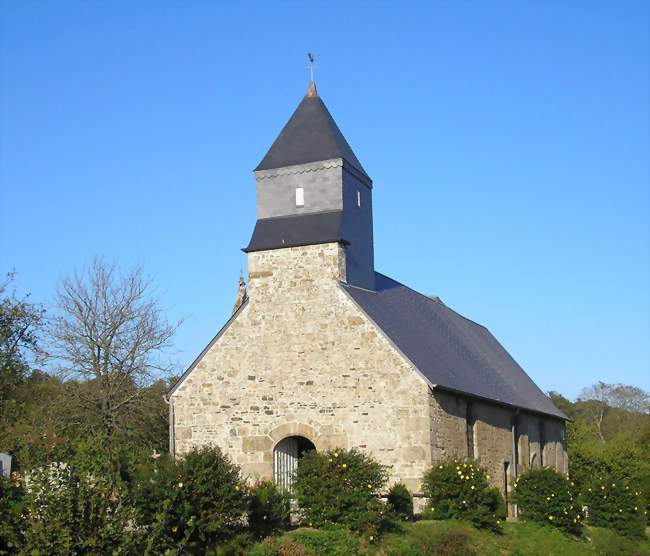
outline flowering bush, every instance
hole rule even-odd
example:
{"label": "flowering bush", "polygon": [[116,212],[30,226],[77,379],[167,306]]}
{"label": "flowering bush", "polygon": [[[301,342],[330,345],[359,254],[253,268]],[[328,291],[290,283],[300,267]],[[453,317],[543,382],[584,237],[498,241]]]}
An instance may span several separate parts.
{"label": "flowering bush", "polygon": [[[243,527],[243,519],[246,508],[245,486],[240,478],[240,470],[217,448],[202,448],[193,450],[175,462],[154,463],[153,471],[146,473],[140,472],[140,480],[145,479],[134,490],[140,518],[148,530],[146,553],[158,555],[171,551],[175,554],[191,553],[208,548],[215,548],[233,538]],[[153,515],[151,509],[155,507]]]}
{"label": "flowering bush", "polygon": [[470,521],[477,527],[498,530],[501,521],[505,516],[505,506],[502,497],[496,488],[491,488],[488,482],[489,477],[485,470],[475,461],[465,462],[457,460],[435,465],[426,473],[423,479],[423,491],[428,500],[426,516],[435,519],[462,519]]}
{"label": "flowering bush", "polygon": [[[569,470],[571,478],[576,484],[583,495],[588,496],[590,487],[594,490],[612,483],[628,486],[636,492],[640,493],[634,505],[639,508],[643,507],[644,516],[648,525],[650,506],[650,460],[647,449],[643,450],[643,443],[639,445],[625,439],[619,439],[605,444],[599,443],[577,442],[569,443]],[[601,483],[597,484],[598,478],[602,478]],[[650,442],[650,432],[647,432],[648,439]]]}
{"label": "flowering bush", "polygon": [[248,522],[250,530],[256,537],[261,538],[268,536],[276,532],[287,528],[290,520],[290,512],[289,497],[284,493],[279,491],[273,482],[267,481],[263,481],[255,484],[250,488],[248,503]]}
{"label": "flowering bush", "polygon": [[387,498],[387,503],[395,515],[401,519],[406,520],[412,520],[414,515],[413,508],[413,498],[407,487],[401,483],[396,483],[389,490]]}
{"label": "flowering bush", "polygon": [[514,500],[518,505],[519,515],[522,520],[551,525],[569,533],[577,535],[581,533],[583,517],[574,484],[564,476],[549,468],[528,470],[515,482]]}
{"label": "flowering bush", "polygon": [[386,507],[378,498],[379,492],[384,488],[387,479],[384,467],[370,457],[356,450],[335,450],[319,453],[314,451],[306,453],[299,461],[294,486],[295,497],[302,513],[302,520],[305,525],[320,527],[332,524],[339,524],[354,530],[363,532],[372,538],[390,525]]}
{"label": "flowering bush", "polygon": [[30,471],[24,478],[25,497],[23,515],[24,539],[23,552],[30,554],[125,554],[136,552],[140,539],[139,533],[134,524],[134,513],[119,492],[113,492],[107,479],[80,472],[63,463],[53,463],[48,466]]}
{"label": "flowering bush", "polygon": [[622,535],[630,537],[640,537],[644,536],[646,517],[640,489],[635,483],[627,480],[618,481],[612,474],[598,476],[594,479],[583,493],[583,498],[588,510],[588,520],[591,525],[612,529]]}

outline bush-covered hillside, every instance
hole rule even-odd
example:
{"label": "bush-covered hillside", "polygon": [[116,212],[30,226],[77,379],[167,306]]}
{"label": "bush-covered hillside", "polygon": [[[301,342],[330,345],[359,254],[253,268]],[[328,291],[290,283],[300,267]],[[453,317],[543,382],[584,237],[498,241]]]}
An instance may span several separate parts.
{"label": "bush-covered hillside", "polygon": [[[650,495],[650,405],[647,393],[633,386],[598,383],[586,389],[575,402],[551,392],[554,402],[573,420],[567,424],[570,478],[545,470],[520,475],[515,491],[521,506],[521,522],[505,523],[502,494],[491,488],[480,461],[453,460],[436,462],[425,475],[426,517],[440,521],[413,520],[411,497],[402,485],[389,484],[387,470],[366,453],[353,449],[308,454],[299,461],[292,501],[273,484],[248,477],[216,447],[204,447],[174,461],[168,454],[168,409],[162,397],[172,380],[166,356],[176,325],[167,323],[140,270],[123,273],[99,259],[84,273],[62,281],[56,307],[50,312],[13,292],[11,278],[0,286],[0,450],[14,456],[14,475],[0,481],[0,554],[123,555],[243,555],[264,556],[355,555],[405,556],[494,554],[505,555],[563,554],[650,555],[646,533]],[[301,528],[290,532],[290,507]]]}
{"label": "bush-covered hillside", "polygon": [[468,523],[455,521],[423,521],[404,524],[401,531],[389,534],[376,541],[369,541],[337,529],[329,530],[299,529],[261,543],[248,551],[247,556],[475,556],[547,556],[551,555],[566,556],[650,556],[650,545],[647,541],[642,543],[619,536],[605,529],[589,529],[584,539],[575,539],[552,528],[526,523],[506,523],[500,535],[485,529],[479,530]]}

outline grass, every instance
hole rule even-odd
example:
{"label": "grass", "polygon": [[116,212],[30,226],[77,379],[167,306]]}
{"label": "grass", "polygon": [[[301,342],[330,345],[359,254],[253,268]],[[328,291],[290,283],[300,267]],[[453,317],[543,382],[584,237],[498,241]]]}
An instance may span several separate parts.
{"label": "grass", "polygon": [[552,555],[578,556],[650,556],[650,543],[648,539],[638,542],[624,538],[606,529],[586,528],[583,538],[579,539],[568,536],[554,528],[528,523],[505,523],[501,534],[476,529],[468,523],[453,521],[421,521],[403,524],[401,531],[385,535],[380,539],[362,538],[340,529],[322,530],[303,528],[286,533],[281,536],[267,539],[247,552],[248,556],[460,556],[544,556]]}

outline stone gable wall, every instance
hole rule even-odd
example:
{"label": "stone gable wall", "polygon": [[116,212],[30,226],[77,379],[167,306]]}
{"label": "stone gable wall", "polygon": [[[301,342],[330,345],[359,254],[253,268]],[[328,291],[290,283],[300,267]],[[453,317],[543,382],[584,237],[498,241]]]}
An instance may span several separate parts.
{"label": "stone gable wall", "polygon": [[249,253],[249,303],[172,395],[176,452],[181,454],[196,445],[213,444],[219,446],[251,476],[272,477],[272,446],[287,435],[299,435],[311,439],[319,450],[332,447],[356,447],[369,452],[390,469],[391,477],[415,484],[431,461],[428,386],[340,287],[339,280],[345,280],[345,252],[337,243]]}

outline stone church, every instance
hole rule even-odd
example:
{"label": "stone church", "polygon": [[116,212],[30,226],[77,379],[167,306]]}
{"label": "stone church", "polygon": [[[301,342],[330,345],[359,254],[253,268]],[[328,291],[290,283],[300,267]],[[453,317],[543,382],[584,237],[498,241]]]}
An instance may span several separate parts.
{"label": "stone church", "polygon": [[373,251],[373,183],[328,111],[313,84],[255,171],[257,194],[257,219],[248,247],[248,290],[240,280],[240,295],[233,314],[169,392],[171,451],[180,455],[198,445],[217,445],[251,477],[271,478],[288,489],[298,458],[309,449],[359,448],[388,467],[391,482],[402,481],[417,495],[423,473],[436,461],[452,458],[478,458],[506,497],[518,473],[529,467],[550,466],[566,474],[565,417],[485,327],[459,314],[437,298],[427,297],[375,270]]}

